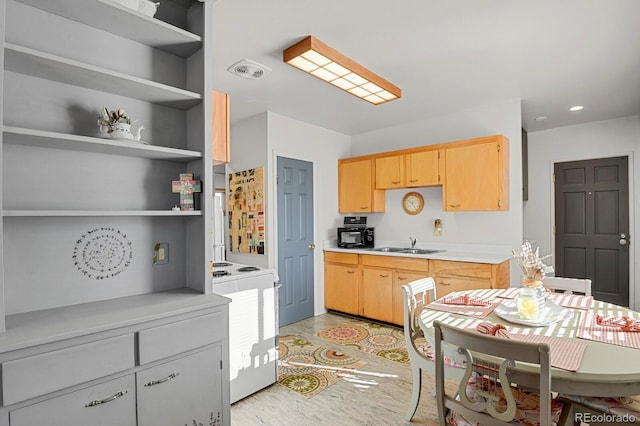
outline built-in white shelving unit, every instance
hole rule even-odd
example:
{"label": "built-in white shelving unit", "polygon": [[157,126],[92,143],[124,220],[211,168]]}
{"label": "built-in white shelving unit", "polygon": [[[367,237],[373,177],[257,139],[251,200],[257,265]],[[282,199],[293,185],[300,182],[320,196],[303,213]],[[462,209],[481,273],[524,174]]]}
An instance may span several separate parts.
{"label": "built-in white shelving unit", "polygon": [[[0,404],[0,425],[47,424],[94,424],[98,410],[75,409],[87,395],[110,397],[112,386],[122,386],[123,397],[109,404],[109,415],[100,415],[100,423],[117,425],[209,422],[216,415],[223,425],[229,424],[227,299],[212,294],[207,262],[211,258],[212,166],[212,45],[213,0],[163,0],[154,18],[110,0],[0,0],[0,95],[0,174],[0,355],[2,400]],[[123,109],[145,129],[140,141],[102,138],[96,120],[106,105],[110,109]],[[181,369],[181,381],[173,381],[170,407],[145,390],[140,377],[166,376],[165,368]],[[186,172],[202,183],[194,211],[171,210],[180,201],[171,184]],[[45,386],[22,386],[38,380],[12,378],[36,373],[42,364],[62,373],[49,377]],[[158,258],[161,243],[163,259]]]}

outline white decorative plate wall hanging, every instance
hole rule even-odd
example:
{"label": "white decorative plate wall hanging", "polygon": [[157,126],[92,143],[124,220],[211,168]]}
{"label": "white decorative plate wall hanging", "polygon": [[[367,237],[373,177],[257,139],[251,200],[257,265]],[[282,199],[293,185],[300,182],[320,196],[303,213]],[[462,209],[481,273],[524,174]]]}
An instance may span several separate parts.
{"label": "white decorative plate wall hanging", "polygon": [[77,240],[72,257],[75,265],[86,277],[98,280],[108,279],[117,275],[123,271],[131,264],[133,257],[131,240],[130,242],[126,235],[119,230],[109,227],[101,227],[89,231],[83,235]]}

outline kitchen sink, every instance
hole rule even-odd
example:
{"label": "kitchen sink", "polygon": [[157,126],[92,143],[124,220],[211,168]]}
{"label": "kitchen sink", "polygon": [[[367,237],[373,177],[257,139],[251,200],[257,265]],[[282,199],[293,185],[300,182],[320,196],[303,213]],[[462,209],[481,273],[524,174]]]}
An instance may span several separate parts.
{"label": "kitchen sink", "polygon": [[372,251],[385,252],[395,252],[399,253],[418,254],[431,254],[445,251],[443,250],[428,249],[412,248],[388,247],[379,247],[372,249]]}

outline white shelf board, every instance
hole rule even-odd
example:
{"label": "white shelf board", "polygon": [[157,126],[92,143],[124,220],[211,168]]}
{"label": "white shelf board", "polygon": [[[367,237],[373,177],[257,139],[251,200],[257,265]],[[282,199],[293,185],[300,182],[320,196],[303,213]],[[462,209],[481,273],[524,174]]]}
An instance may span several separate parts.
{"label": "white shelf board", "polygon": [[119,216],[173,216],[177,217],[182,216],[202,216],[202,210],[186,211],[173,211],[168,209],[166,210],[77,210],[2,210],[2,217],[96,217]]}
{"label": "white shelf board", "polygon": [[145,15],[108,0],[82,0],[82,7],[78,6],[79,0],[16,0],[20,2],[109,32],[182,57],[188,57],[202,47],[202,38],[197,35],[154,18]]}
{"label": "white shelf board", "polygon": [[194,151],[148,145],[134,141],[122,141],[54,132],[8,126],[3,126],[3,143],[30,146],[105,154],[117,155],[153,159],[186,162],[202,158],[202,153]]}
{"label": "white shelf board", "polygon": [[202,98],[200,94],[171,86],[99,67],[10,43],[5,43],[5,69],[10,71],[67,84],[120,95],[149,102],[186,110],[201,103]]}

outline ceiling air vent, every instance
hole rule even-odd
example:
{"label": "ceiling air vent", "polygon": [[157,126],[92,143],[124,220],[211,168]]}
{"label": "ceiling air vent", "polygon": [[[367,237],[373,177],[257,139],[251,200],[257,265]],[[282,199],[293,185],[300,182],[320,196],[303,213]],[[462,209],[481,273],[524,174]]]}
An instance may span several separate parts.
{"label": "ceiling air vent", "polygon": [[230,72],[241,77],[251,79],[257,79],[262,77],[271,71],[269,67],[248,59],[244,59],[235,63],[226,69]]}

